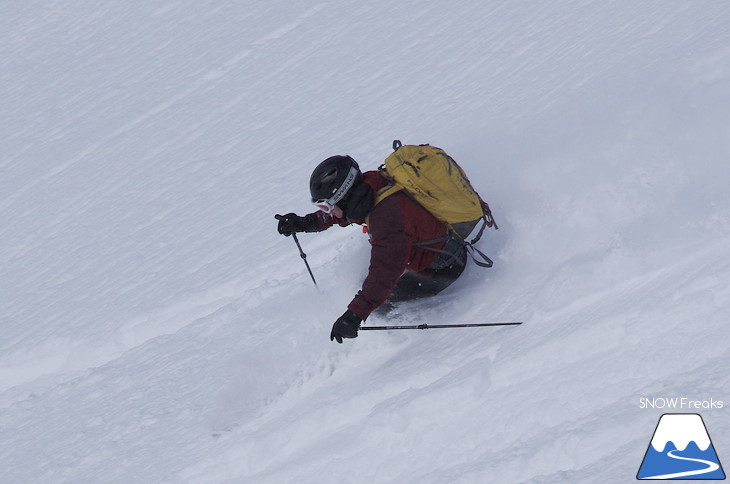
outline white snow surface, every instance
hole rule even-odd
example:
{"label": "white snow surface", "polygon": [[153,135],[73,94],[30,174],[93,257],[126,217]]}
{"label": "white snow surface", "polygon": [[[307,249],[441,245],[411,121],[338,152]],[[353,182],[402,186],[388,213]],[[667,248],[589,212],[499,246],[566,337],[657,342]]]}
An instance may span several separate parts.
{"label": "white snow surface", "polygon": [[[682,397],[730,402],[730,162],[730,2],[696,0],[499,2],[495,1],[309,1],[2,1],[0,14],[0,462],[3,483],[477,483],[632,482],[662,410],[640,408],[640,397]],[[369,243],[356,226],[299,236],[321,290],[315,290],[291,238],[278,235],[274,213],[309,213],[308,177],[315,164],[331,154],[350,153],[366,170],[379,166],[394,139],[439,146],[456,158],[493,210],[501,230],[487,232],[478,247],[496,260],[490,271],[471,265],[451,288],[428,302],[403,305],[394,319],[369,318],[366,324],[525,321],[518,327],[364,333],[342,345],[329,342],[329,329],[359,288],[368,267]],[[700,410],[721,460],[730,460],[728,408]]]}

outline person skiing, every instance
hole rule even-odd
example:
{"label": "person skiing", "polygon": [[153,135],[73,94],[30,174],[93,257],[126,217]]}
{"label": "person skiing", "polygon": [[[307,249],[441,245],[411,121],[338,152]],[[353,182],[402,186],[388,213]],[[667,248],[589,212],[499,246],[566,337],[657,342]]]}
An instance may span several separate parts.
{"label": "person skiing", "polygon": [[450,232],[445,225],[403,191],[397,192],[375,204],[375,197],[380,189],[387,186],[390,181],[379,171],[361,171],[356,161],[349,156],[335,155],[321,162],[313,171],[310,180],[311,201],[318,207],[318,211],[302,216],[292,213],[277,216],[279,233],[286,236],[299,232],[321,232],[335,225],[344,226],[355,224],[366,225],[371,245],[369,269],[361,288],[349,304],[346,311],[333,324],[330,339],[342,344],[343,338],[356,338],[361,324],[372,312],[385,303],[389,307],[398,302],[435,295],[453,283],[463,272],[467,257],[464,241]]}

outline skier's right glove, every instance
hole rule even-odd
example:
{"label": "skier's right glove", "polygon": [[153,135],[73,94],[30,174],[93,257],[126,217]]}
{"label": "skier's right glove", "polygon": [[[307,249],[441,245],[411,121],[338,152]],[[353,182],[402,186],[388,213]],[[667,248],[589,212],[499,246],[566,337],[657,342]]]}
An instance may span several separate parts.
{"label": "skier's right glove", "polygon": [[337,340],[338,343],[342,344],[344,338],[355,338],[358,336],[358,332],[362,319],[349,309],[340,317],[336,320],[332,328],[330,337],[331,341]]}
{"label": "skier's right glove", "polygon": [[290,213],[285,215],[275,215],[275,217],[278,221],[278,232],[283,235],[289,236],[297,232],[315,232],[319,231],[319,225],[316,213],[314,213],[301,217],[294,213]]}

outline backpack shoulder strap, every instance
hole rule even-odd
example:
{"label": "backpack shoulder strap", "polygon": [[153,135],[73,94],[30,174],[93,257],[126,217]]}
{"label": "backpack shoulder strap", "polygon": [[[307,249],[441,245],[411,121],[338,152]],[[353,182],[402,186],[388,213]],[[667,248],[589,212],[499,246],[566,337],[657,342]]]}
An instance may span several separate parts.
{"label": "backpack shoulder strap", "polygon": [[376,205],[386,198],[393,194],[403,190],[402,186],[397,185],[387,185],[378,190],[375,195],[374,202],[374,206]]}
{"label": "backpack shoulder strap", "polygon": [[[388,180],[388,184],[378,189],[374,195],[373,208],[376,206],[386,198],[404,189],[404,187],[396,183],[388,174],[384,165],[381,165],[378,170],[382,176]],[[370,215],[368,214],[365,219],[366,226],[369,226],[369,221]]]}
{"label": "backpack shoulder strap", "polygon": [[396,182],[389,174],[386,168],[385,163],[378,168],[378,172],[388,181],[388,184],[382,187],[375,193],[374,200],[374,206],[389,196],[395,193],[404,189],[404,187]]}

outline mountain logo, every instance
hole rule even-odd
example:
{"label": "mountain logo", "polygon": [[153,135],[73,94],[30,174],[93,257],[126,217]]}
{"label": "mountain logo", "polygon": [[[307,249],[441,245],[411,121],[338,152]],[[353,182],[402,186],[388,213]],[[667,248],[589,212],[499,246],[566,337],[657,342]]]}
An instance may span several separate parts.
{"label": "mountain logo", "polygon": [[697,414],[664,414],[660,418],[649,445],[636,478],[640,480],[700,479],[705,480],[724,480],[726,476],[701,416]]}

